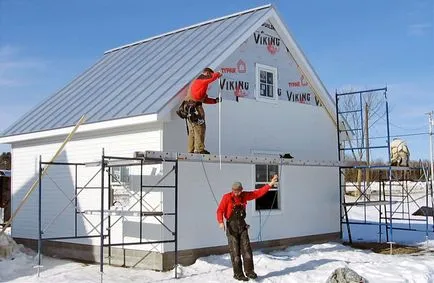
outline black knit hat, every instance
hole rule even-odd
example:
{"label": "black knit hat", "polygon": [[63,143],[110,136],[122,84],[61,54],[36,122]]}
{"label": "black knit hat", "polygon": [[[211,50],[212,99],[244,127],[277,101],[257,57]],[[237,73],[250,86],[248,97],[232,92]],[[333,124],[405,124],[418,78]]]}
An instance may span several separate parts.
{"label": "black knit hat", "polygon": [[214,72],[211,68],[207,67],[203,69],[203,73],[204,72],[214,73]]}

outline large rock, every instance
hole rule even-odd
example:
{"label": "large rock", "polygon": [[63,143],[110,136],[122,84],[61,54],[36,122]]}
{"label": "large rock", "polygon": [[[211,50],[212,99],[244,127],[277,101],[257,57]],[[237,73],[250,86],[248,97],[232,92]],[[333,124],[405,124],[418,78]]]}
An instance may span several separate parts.
{"label": "large rock", "polygon": [[335,270],[327,280],[326,283],[365,283],[368,281],[353,270],[347,267],[344,268],[339,268]]}

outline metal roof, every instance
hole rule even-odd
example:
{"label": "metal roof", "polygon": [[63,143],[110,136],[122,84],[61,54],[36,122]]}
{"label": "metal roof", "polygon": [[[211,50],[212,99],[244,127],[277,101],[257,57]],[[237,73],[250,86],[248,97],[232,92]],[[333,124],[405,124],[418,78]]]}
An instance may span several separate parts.
{"label": "metal roof", "polygon": [[241,37],[253,26],[262,24],[263,18],[273,6],[267,5],[202,23],[107,51],[100,60],[66,86],[31,110],[15,123],[3,132],[2,136],[10,136],[68,127],[73,125],[86,113],[86,123],[92,123],[116,119],[157,113],[189,82],[205,67],[210,65]]}

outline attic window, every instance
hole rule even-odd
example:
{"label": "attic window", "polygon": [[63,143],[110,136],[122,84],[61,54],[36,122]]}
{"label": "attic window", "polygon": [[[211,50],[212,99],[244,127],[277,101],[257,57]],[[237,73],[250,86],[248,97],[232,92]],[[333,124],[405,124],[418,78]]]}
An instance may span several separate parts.
{"label": "attic window", "polygon": [[278,97],[277,92],[277,68],[260,64],[256,64],[256,96],[258,100],[271,102],[276,101]]}

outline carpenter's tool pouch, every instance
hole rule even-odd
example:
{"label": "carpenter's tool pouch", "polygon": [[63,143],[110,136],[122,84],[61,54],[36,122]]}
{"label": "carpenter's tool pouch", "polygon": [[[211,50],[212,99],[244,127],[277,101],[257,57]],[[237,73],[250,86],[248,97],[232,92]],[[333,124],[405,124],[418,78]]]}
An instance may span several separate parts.
{"label": "carpenter's tool pouch", "polygon": [[176,112],[177,115],[182,119],[186,119],[188,115],[188,113],[187,113],[185,108],[186,104],[186,101],[183,101]]}
{"label": "carpenter's tool pouch", "polygon": [[202,102],[188,101],[183,101],[179,108],[176,112],[178,116],[182,119],[188,119],[190,122],[195,123],[202,124],[203,122],[203,118],[202,118],[200,113],[197,108],[201,103]]}

